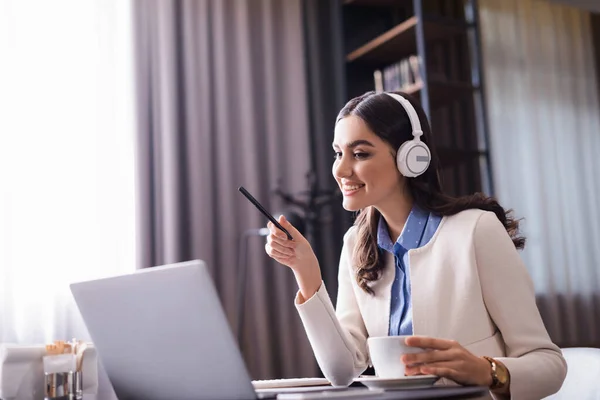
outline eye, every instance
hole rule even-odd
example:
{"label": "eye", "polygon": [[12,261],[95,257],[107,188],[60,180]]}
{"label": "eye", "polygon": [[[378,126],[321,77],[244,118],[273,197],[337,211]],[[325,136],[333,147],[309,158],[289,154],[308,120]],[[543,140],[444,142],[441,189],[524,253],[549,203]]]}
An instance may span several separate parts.
{"label": "eye", "polygon": [[342,157],[342,153],[340,152],[334,152],[334,159],[337,160],[341,158]]}
{"label": "eye", "polygon": [[357,152],[353,154],[354,158],[358,160],[362,160],[368,158],[370,154],[369,153],[361,152]]}

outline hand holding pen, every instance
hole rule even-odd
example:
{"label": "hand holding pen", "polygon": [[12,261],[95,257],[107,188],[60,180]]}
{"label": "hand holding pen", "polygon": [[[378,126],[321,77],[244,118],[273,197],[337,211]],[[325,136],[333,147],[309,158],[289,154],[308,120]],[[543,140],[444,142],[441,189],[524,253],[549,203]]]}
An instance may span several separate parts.
{"label": "hand holding pen", "polygon": [[311,297],[317,292],[321,285],[322,281],[321,272],[317,258],[310,244],[290,222],[282,214],[279,218],[278,223],[291,233],[293,240],[287,240],[286,235],[271,222],[267,225],[270,231],[265,245],[265,249],[268,255],[280,263],[289,267],[294,273],[300,289],[301,294],[300,301],[302,302]]}
{"label": "hand holding pen", "polygon": [[238,190],[266,217],[271,221],[267,225],[269,229],[270,233],[267,238],[265,249],[268,255],[280,263],[289,267],[294,273],[300,289],[301,295],[305,299],[310,298],[319,288],[322,282],[321,272],[318,261],[310,244],[306,239],[282,214],[277,221],[245,188],[241,187]]}

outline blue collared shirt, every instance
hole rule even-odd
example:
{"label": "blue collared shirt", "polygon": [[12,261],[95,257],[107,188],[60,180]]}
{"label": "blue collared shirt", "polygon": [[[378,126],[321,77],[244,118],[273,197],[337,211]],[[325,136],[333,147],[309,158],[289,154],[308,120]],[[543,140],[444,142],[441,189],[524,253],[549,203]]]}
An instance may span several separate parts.
{"label": "blue collared shirt", "polygon": [[391,291],[389,330],[389,336],[413,335],[412,314],[412,307],[410,285],[409,262],[408,251],[426,245],[434,235],[441,221],[441,217],[428,212],[415,205],[412,209],[401,233],[396,242],[392,244],[386,222],[382,216],[379,220],[377,240],[379,248],[394,254],[395,264],[395,279]]}

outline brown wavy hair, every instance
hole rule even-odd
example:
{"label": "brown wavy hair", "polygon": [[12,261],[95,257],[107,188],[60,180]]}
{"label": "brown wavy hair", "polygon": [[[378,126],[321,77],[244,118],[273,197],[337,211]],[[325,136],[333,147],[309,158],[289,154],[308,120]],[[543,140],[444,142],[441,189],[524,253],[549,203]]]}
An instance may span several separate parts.
{"label": "brown wavy hair", "polygon": [[[431,152],[431,163],[426,172],[415,178],[406,178],[408,189],[416,205],[423,209],[440,216],[450,216],[469,209],[478,209],[494,212],[507,231],[517,249],[522,249],[525,244],[525,238],[519,234],[519,220],[512,217],[512,210],[503,209],[496,200],[481,193],[460,197],[453,197],[443,193],[439,171],[440,164],[432,138],[430,126],[424,111],[415,99],[403,92],[393,92],[406,98],[414,107],[418,115],[423,133],[421,140],[427,144]],[[400,103],[388,95],[374,92],[368,92],[349,101],[339,113],[336,122],[350,115],[361,118],[374,133],[397,150],[401,144],[413,138],[409,117]],[[380,214],[372,205],[359,211],[354,224],[357,228],[357,237],[353,255],[353,260],[357,270],[356,278],[359,285],[365,292],[373,294],[370,283],[380,278],[383,267],[383,261],[377,245],[377,230]]]}

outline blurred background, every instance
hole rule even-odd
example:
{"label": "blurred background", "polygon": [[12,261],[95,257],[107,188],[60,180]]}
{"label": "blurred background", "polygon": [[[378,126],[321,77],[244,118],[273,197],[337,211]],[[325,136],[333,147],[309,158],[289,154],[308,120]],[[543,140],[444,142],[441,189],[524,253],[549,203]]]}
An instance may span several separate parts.
{"label": "blurred background", "polygon": [[513,209],[528,240],[522,255],[534,281],[539,308],[552,339],[561,347],[580,346],[600,347],[600,79],[600,3],[579,0],[189,0],[0,0],[0,342],[35,343],[88,335],[71,298],[67,284],[190,259],[205,259],[253,379],[316,376],[320,374],[292,301],[297,289],[292,272],[265,256],[263,231],[266,221],[236,190],[242,184],[275,214],[285,214],[308,236],[319,258],[327,288],[335,299],[338,263],[343,234],[353,222],[353,215],[344,211],[331,172],[333,127],[338,110],[351,98],[370,90],[402,90],[418,97],[430,118],[435,144],[442,159],[443,186],[450,194],[463,195],[479,191],[496,196],[504,207]]}

